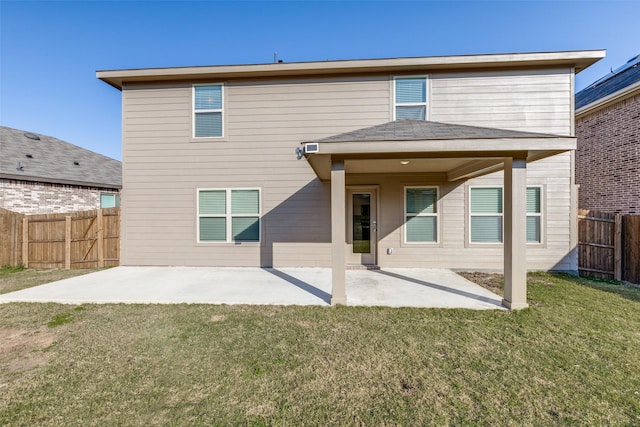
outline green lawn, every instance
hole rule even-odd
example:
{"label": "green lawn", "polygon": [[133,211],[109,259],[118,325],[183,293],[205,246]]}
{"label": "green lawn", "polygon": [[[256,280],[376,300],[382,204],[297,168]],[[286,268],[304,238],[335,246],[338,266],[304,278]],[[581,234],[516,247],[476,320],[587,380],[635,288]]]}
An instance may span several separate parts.
{"label": "green lawn", "polygon": [[13,303],[0,305],[0,425],[474,425],[640,425],[640,289],[613,283],[592,282],[567,276],[538,273],[529,276],[529,309],[516,312],[425,309],[175,305],[66,305]]}

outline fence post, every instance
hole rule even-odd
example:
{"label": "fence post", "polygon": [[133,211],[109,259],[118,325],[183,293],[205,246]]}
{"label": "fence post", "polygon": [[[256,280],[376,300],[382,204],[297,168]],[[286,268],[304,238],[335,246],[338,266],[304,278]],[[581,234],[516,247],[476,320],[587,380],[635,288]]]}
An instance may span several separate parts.
{"label": "fence post", "polygon": [[104,267],[104,243],[103,220],[103,216],[102,209],[97,209],[97,245],[98,267],[100,268]]}
{"label": "fence post", "polygon": [[66,216],[65,219],[65,269],[71,269],[71,228],[72,230],[71,223],[71,216]]}
{"label": "fence post", "polygon": [[622,280],[622,216],[619,214],[615,214],[614,221],[614,279],[619,281]]}
{"label": "fence post", "polygon": [[23,240],[22,249],[22,263],[27,269],[29,265],[29,222],[28,217],[25,216],[23,219],[22,242]]}
{"label": "fence post", "polygon": [[10,222],[10,232],[9,255],[9,264],[12,266],[16,266],[19,264],[18,259],[18,252],[17,254],[19,240],[18,231],[19,230],[18,223],[18,217],[14,215],[6,216]]}

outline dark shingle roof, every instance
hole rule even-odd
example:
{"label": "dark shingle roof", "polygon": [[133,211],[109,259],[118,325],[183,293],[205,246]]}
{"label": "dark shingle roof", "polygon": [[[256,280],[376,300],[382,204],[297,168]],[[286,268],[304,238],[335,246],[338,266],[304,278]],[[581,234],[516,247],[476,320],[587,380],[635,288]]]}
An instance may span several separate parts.
{"label": "dark shingle roof", "polygon": [[122,188],[122,167],[121,162],[50,136],[35,134],[21,130],[0,126],[0,177],[32,181],[112,188]]}
{"label": "dark shingle roof", "polygon": [[343,142],[388,141],[435,140],[466,139],[522,138],[540,138],[557,137],[557,135],[544,134],[509,130],[452,124],[420,120],[403,119],[386,123],[316,140],[312,142],[333,143]]}
{"label": "dark shingle roof", "polygon": [[640,81],[640,54],[627,62],[626,64],[577,93],[575,99],[575,108],[579,109],[635,83]]}

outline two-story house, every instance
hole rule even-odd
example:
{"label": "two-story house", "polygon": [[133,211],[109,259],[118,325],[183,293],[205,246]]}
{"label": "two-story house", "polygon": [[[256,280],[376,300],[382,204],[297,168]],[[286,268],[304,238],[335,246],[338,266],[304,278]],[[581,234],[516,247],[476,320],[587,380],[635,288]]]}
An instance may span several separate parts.
{"label": "two-story house", "polygon": [[604,56],[604,51],[561,52],[477,55],[99,71],[97,77],[122,91],[124,188],[122,216],[122,265],[250,266],[330,266],[332,270],[332,304],[346,303],[345,270],[348,266],[474,269],[500,269],[505,271],[505,306],[512,308],[526,307],[526,270],[576,270],[576,189],[574,181],[574,75]]}

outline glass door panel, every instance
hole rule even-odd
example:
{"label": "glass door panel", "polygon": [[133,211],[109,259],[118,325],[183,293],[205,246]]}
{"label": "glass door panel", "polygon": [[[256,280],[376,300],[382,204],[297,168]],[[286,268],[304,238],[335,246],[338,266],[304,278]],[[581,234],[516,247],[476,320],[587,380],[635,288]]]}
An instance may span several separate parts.
{"label": "glass door panel", "polygon": [[354,193],[352,196],[352,207],[353,205],[352,218],[353,229],[352,231],[353,253],[367,254],[371,253],[371,194],[364,194]]}

